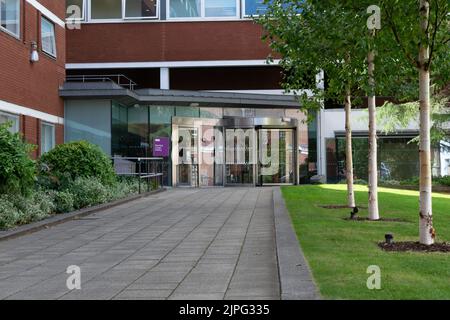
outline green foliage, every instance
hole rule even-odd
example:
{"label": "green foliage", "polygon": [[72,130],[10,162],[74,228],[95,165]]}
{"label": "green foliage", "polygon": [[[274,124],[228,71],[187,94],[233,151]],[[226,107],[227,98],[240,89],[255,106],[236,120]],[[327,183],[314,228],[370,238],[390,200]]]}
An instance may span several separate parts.
{"label": "green foliage", "polygon": [[96,178],[89,178],[79,177],[74,180],[65,191],[72,193],[74,197],[74,208],[79,209],[104,203],[110,200],[110,192],[108,186],[103,184],[101,180]]}
{"label": "green foliage", "polygon": [[106,154],[97,146],[86,141],[78,141],[59,145],[55,148],[42,156],[40,162],[41,174],[48,177],[51,182],[55,182],[58,185],[63,185],[68,183],[72,180],[79,178],[94,178],[99,179],[101,183],[109,185],[114,184],[116,180],[116,176],[110,160]]}
{"label": "green foliage", "polygon": [[53,202],[55,206],[55,212],[58,213],[64,213],[69,212],[73,210],[75,206],[75,198],[73,194],[67,191],[51,191],[50,194],[53,200]]}
{"label": "green foliage", "polygon": [[0,125],[0,193],[21,194],[26,194],[30,192],[35,180],[35,162],[31,160],[29,155],[34,147],[24,142],[18,133],[13,134],[8,130],[12,124],[8,123]]}
{"label": "green foliage", "polygon": [[434,181],[435,183],[440,185],[449,186],[450,188],[450,176],[443,176],[445,177],[435,178]]}
{"label": "green foliage", "polygon": [[[400,130],[405,129],[412,123],[419,125],[419,115],[420,109],[419,102],[411,102],[402,104],[387,103],[382,107],[378,108],[377,118],[385,134],[395,133]],[[447,126],[450,122],[450,111],[448,107],[450,102],[449,98],[441,95],[436,95],[431,100],[431,118],[432,122],[431,135],[431,142],[434,144],[438,144],[442,141],[450,141],[450,136],[448,132]],[[419,137],[415,137],[412,141],[413,142],[419,143]]]}
{"label": "green foliage", "polygon": [[19,220],[20,216],[20,215],[19,211],[15,208],[14,204],[10,201],[9,197],[5,195],[0,195],[0,230],[8,229],[14,227]]}

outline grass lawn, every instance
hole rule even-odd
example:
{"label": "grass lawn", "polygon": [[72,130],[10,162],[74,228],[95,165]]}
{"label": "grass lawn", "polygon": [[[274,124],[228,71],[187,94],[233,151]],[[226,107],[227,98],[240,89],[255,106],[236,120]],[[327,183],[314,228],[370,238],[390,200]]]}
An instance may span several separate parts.
{"label": "grass lawn", "polygon": [[[303,186],[283,187],[282,192],[300,242],[322,296],[327,299],[450,299],[450,254],[436,253],[411,253],[385,252],[378,248],[377,243],[384,240],[385,233],[393,232],[396,241],[418,241],[418,228],[419,213],[418,192],[380,188],[379,193],[380,216],[388,218],[401,218],[407,222],[362,222],[342,220],[350,215],[350,209],[323,209],[317,205],[346,205],[346,185],[321,185],[319,186]],[[437,232],[437,242],[450,241],[450,195],[433,194],[434,225]],[[366,271],[369,265],[378,265],[381,269],[381,290],[368,290],[366,284],[369,275]],[[367,188],[363,186],[356,186],[356,200],[358,205],[367,207]],[[359,214],[362,218],[368,215],[367,209],[362,209]]]}

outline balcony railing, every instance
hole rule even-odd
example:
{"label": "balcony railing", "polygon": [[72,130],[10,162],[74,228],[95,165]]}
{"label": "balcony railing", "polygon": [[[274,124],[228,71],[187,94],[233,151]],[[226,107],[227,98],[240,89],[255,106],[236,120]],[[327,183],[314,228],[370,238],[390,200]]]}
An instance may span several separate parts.
{"label": "balcony railing", "polygon": [[114,75],[72,75],[66,77],[66,82],[80,82],[84,83],[91,82],[111,82],[116,84],[122,87],[130,90],[134,90],[137,85],[136,83],[126,76],[122,74],[118,74]]}

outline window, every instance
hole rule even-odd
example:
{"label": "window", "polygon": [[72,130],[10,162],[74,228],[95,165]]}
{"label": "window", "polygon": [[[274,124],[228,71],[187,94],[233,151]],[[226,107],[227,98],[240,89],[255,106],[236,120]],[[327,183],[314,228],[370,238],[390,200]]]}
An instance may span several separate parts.
{"label": "window", "polygon": [[205,4],[205,16],[208,17],[233,17],[237,16],[237,4],[235,0],[204,0]]}
{"label": "window", "polygon": [[237,18],[239,14],[238,10],[239,6],[239,0],[169,0],[169,18],[200,18],[204,17],[209,18],[220,18],[222,17]]}
{"label": "window", "polygon": [[2,124],[8,122],[12,122],[12,126],[8,129],[13,133],[15,133],[19,132],[19,118],[17,115],[13,115],[8,113],[0,112],[0,124]]}
{"label": "window", "polygon": [[265,1],[266,0],[243,0],[245,1],[244,8],[244,16],[255,16],[263,14],[266,12],[268,5]]}
{"label": "window", "polygon": [[55,32],[55,28],[54,24],[44,17],[42,17],[41,22],[41,38],[42,50],[46,53],[54,57],[56,57],[56,45]]}
{"label": "window", "polygon": [[170,0],[170,17],[173,18],[183,18],[200,17],[201,15],[201,0]]}
{"label": "window", "polygon": [[158,17],[158,0],[90,0],[90,19],[95,20],[111,20],[134,19],[139,19],[154,18]]}
{"label": "window", "polygon": [[46,123],[42,123],[41,126],[41,146],[40,144],[41,151],[41,155],[48,152],[54,148],[55,146],[55,126],[51,124]]}
{"label": "window", "polygon": [[122,0],[91,0],[91,19],[122,19]]}
{"label": "window", "polygon": [[66,18],[74,20],[84,20],[85,4],[85,0],[66,0],[66,8],[67,6]]}
{"label": "window", "polygon": [[0,29],[5,31],[13,35],[18,38],[20,35],[20,0],[0,0]]}
{"label": "window", "polygon": [[157,11],[157,0],[125,0],[125,18],[154,18],[158,16]]}

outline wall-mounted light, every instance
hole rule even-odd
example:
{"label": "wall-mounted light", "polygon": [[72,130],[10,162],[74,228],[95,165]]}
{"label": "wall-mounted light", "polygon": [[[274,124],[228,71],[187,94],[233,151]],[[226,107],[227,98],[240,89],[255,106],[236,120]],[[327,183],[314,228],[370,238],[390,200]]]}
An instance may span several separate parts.
{"label": "wall-mounted light", "polygon": [[31,44],[31,53],[30,60],[33,64],[34,63],[39,61],[39,54],[37,48],[37,43],[34,41],[32,41]]}

